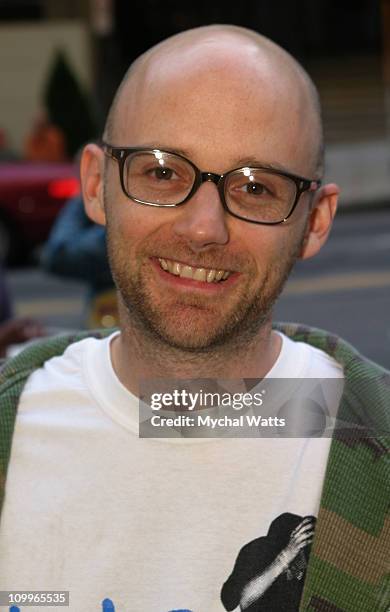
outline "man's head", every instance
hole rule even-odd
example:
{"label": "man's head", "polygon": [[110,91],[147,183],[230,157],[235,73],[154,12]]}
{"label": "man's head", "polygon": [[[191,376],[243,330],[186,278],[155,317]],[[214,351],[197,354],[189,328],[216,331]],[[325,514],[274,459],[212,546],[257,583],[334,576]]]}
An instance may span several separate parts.
{"label": "man's head", "polygon": [[[338,190],[335,185],[324,186],[315,194],[303,193],[292,215],[281,225],[261,225],[235,218],[224,211],[216,185],[206,181],[184,205],[170,208],[161,208],[140,204],[128,198],[121,189],[117,161],[108,157],[96,146],[88,145],[82,163],[83,190],[88,214],[97,222],[107,224],[110,260],[122,303],[132,324],[167,345],[197,351],[249,340],[270,320],[271,309],[296,259],[310,257],[318,251],[326,239],[336,207]],[[322,132],[317,94],[308,76],[295,60],[274,43],[249,30],[232,26],[210,26],[185,32],[164,41],[141,56],[130,69],[118,91],[108,117],[104,138],[111,145],[168,150],[184,155],[203,172],[222,174],[239,167],[267,166],[311,179],[319,178],[322,170]],[[214,274],[208,270],[230,272],[226,280],[207,282]],[[198,273],[193,280],[194,269],[207,269]]]}

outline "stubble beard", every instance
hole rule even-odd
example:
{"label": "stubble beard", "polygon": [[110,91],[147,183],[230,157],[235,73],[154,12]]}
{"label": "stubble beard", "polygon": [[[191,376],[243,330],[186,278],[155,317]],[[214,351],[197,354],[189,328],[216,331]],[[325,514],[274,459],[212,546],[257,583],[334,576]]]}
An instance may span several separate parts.
{"label": "stubble beard", "polygon": [[184,295],[179,298],[159,296],[158,300],[153,294],[153,283],[150,285],[150,262],[147,255],[139,258],[140,263],[137,267],[115,242],[114,234],[107,225],[107,247],[113,277],[119,293],[119,302],[122,313],[121,325],[137,333],[140,338],[148,338],[156,348],[178,350],[192,355],[229,351],[241,348],[254,339],[265,324],[270,321],[273,305],[280,294],[301,250],[303,235],[278,262],[273,262],[264,270],[258,288],[249,295],[245,287],[238,290],[239,294],[229,306],[216,299],[209,301],[193,294]]}

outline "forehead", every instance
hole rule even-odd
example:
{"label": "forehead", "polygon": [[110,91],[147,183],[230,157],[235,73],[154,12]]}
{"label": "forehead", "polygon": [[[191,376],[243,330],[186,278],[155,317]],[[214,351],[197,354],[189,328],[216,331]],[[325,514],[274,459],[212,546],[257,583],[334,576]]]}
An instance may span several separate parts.
{"label": "forehead", "polygon": [[183,150],[193,157],[195,162],[214,164],[210,169],[223,171],[238,159],[252,156],[273,163],[283,164],[298,172],[303,172],[307,162],[308,137],[306,103],[304,92],[296,71],[281,59],[270,58],[251,43],[234,46],[229,40],[214,45],[212,41],[200,46],[171,50],[167,53],[153,57],[125,85],[118,103],[115,133],[115,144],[137,146],[156,146]]}

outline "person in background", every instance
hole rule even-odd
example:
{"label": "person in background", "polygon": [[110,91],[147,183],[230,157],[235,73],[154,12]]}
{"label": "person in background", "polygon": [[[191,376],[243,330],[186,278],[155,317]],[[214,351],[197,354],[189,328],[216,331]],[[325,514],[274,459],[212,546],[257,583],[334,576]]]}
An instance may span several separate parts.
{"label": "person in background", "polygon": [[24,145],[24,157],[27,161],[36,162],[53,162],[62,163],[68,161],[68,156],[66,150],[66,142],[64,133],[59,127],[51,123],[48,118],[47,113],[43,108],[36,115],[33,121],[31,129],[26,138]]}
{"label": "person in background", "polygon": [[116,295],[107,256],[106,245],[106,233],[105,228],[92,222],[85,213],[83,201],[81,195],[70,200],[62,210],[57,218],[41,255],[41,265],[46,272],[65,278],[85,281],[89,288],[85,312],[85,322],[88,327],[113,327],[118,323]]}

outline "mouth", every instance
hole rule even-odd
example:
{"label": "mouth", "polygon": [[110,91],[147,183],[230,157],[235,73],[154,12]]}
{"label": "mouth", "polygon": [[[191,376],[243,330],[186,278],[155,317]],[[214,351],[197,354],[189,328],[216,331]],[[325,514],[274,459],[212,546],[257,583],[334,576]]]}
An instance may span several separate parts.
{"label": "mouth", "polygon": [[170,274],[181,278],[193,280],[206,283],[220,283],[227,280],[233,272],[227,270],[212,268],[195,267],[173,260],[162,258],[158,258],[161,269]]}

